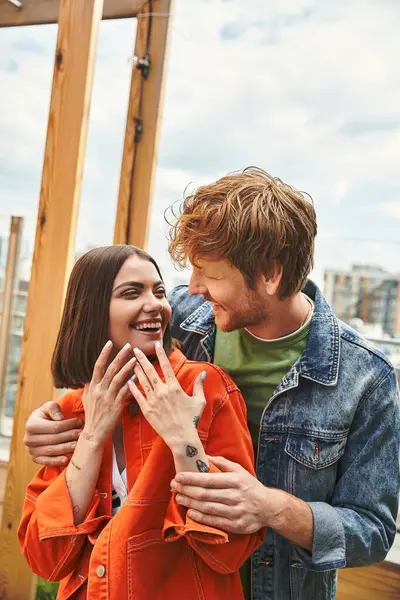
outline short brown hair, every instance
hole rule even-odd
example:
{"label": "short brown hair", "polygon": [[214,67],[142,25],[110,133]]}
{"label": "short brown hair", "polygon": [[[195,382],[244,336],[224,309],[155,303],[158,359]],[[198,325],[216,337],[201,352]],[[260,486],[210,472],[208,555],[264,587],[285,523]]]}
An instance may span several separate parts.
{"label": "short brown hair", "polygon": [[302,289],[313,266],[314,242],[317,231],[316,216],[311,198],[258,168],[250,167],[241,172],[228,175],[211,184],[199,187],[194,193],[187,196],[179,208],[177,215],[172,207],[173,220],[166,218],[171,226],[169,250],[172,259],[183,268],[188,260],[195,265],[197,259],[208,254],[227,259],[240,270],[249,286],[254,287],[257,278],[262,274],[269,276],[275,262],[283,269],[279,290],[280,300],[289,297]]}
{"label": "short brown hair", "polygon": [[[162,279],[160,270],[156,262],[147,252],[130,245],[115,245],[92,249],[79,258],[71,272],[59,332],[52,358],[51,367],[55,388],[80,388],[91,379],[95,363],[103,347],[109,338],[109,310],[114,280],[126,260],[131,256],[136,256],[153,264]],[[170,354],[172,343],[169,323],[164,334],[164,349]]]}

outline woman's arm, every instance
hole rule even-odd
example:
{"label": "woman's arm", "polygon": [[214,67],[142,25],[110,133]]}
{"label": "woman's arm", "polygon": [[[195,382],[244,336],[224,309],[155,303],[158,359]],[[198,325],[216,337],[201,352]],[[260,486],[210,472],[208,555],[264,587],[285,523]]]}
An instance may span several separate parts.
{"label": "woman's arm", "polygon": [[194,384],[192,396],[188,396],[184,391],[177,380],[170,363],[161,345],[156,343],[156,352],[165,381],[162,381],[153,366],[142,352],[135,348],[134,352],[138,361],[134,371],[143,391],[142,393],[134,381],[127,382],[145,417],[153,428],[163,439],[170,449],[173,455],[176,471],[209,472],[209,462],[206,454],[197,432],[197,425],[206,403],[203,388],[203,383],[206,375],[205,371],[198,376]]}
{"label": "woman's arm", "polygon": [[[143,394],[134,383],[130,384],[131,391],[138,402],[145,417],[170,448],[173,454],[176,468],[194,472],[218,472],[217,467],[209,462],[195,426],[206,405],[203,387],[204,375],[196,378],[193,387],[193,392],[190,396],[182,389],[162,348],[156,348],[157,354],[166,382],[161,381],[154,368],[144,356],[135,351],[138,361],[135,371],[141,385]],[[205,449],[209,455],[221,455],[238,463],[254,476],[254,455],[246,418],[246,408],[242,397],[232,380],[218,368],[208,365],[205,392],[208,400],[206,409],[207,415],[205,420],[211,422]],[[212,569],[222,574],[230,573],[237,570],[262,542],[266,532],[262,530],[246,535],[226,534],[224,531],[197,523],[187,515],[187,509],[177,504],[175,494],[173,494],[167,510],[163,530],[163,537],[170,542],[185,537],[190,545]],[[196,463],[197,454],[193,457],[183,456],[188,446],[200,451],[199,455],[204,457],[205,469]],[[190,468],[179,466],[188,461]]]}
{"label": "woman's arm", "polygon": [[105,445],[112,433],[121,414],[124,400],[129,390],[125,382],[132,373],[136,358],[128,360],[132,353],[131,345],[127,344],[107,367],[112,349],[112,343],[107,341],[95,365],[91,382],[86,385],[82,398],[85,412],[85,425],[66,471],[66,481],[71,499],[75,525],[82,523],[93,498],[103,456]]}
{"label": "woman's arm", "polygon": [[[131,353],[130,347],[124,347],[107,368],[112,346],[107,344],[96,363],[92,380],[84,392],[83,401],[85,412],[85,426],[68,468],[46,467],[39,472],[28,486],[18,536],[22,551],[29,565],[34,572],[49,580],[57,581],[72,572],[79,562],[79,557],[88,535],[102,527],[110,518],[104,515],[97,516],[99,497],[95,490],[105,446],[113,430],[121,412],[124,399],[129,392],[125,382],[132,371],[132,359],[128,360]],[[73,401],[70,392],[65,395],[63,404]]]}

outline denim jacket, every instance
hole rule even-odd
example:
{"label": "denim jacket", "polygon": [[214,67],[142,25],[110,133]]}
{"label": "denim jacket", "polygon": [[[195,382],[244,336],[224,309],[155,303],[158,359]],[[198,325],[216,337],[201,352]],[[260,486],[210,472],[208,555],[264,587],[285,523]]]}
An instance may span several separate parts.
{"label": "denim jacket", "polygon": [[[318,288],[309,281],[304,292],[315,301],[315,308],[306,349],[282,380],[271,397],[264,398],[266,405],[261,419],[256,470],[258,478],[264,485],[284,490],[306,501],[311,508],[314,525],[313,548],[308,551],[295,546],[270,529],[263,544],[252,556],[252,600],[333,600],[336,595],[337,568],[367,565],[383,561],[395,537],[400,484],[399,461],[400,434],[399,395],[395,371],[383,353],[342,322],[338,321]],[[212,361],[215,341],[215,325],[211,305],[200,296],[190,296],[186,286],[179,286],[171,292],[169,299],[173,308],[172,335],[181,342],[183,353],[192,360]]]}

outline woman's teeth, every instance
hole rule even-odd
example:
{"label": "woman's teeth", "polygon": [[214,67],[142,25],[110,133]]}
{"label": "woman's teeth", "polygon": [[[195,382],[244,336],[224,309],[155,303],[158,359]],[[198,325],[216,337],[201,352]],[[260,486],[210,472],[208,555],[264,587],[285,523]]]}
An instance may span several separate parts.
{"label": "woman's teeth", "polygon": [[161,326],[161,324],[159,323],[150,323],[146,324],[142,324],[134,325],[132,327],[137,330],[150,330],[148,329],[155,330],[159,330]]}

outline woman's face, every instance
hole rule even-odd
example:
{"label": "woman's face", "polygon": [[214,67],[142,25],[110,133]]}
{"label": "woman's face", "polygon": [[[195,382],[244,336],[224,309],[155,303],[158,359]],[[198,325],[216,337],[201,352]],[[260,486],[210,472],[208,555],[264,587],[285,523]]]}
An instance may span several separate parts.
{"label": "woman's face", "polygon": [[147,355],[154,354],[156,341],[161,341],[171,315],[171,308],[167,301],[165,287],[154,265],[148,261],[132,255],[123,264],[114,281],[110,305],[110,314],[109,335],[114,345],[114,350],[119,350],[127,343],[142,350]]}

